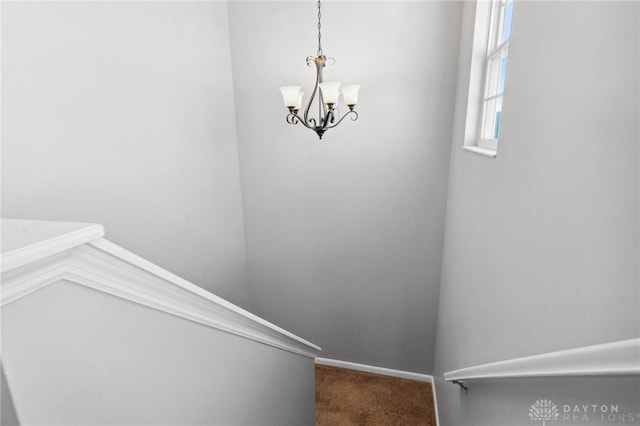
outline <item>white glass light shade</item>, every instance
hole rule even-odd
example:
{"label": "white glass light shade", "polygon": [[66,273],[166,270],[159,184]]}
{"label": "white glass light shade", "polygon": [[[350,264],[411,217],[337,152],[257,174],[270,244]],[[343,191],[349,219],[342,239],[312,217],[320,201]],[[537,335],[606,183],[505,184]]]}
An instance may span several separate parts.
{"label": "white glass light shade", "polygon": [[344,101],[347,106],[355,106],[358,101],[358,94],[360,85],[345,85],[340,88],[341,93],[342,91]]}
{"label": "white glass light shade", "polygon": [[279,89],[282,93],[284,104],[287,108],[295,108],[299,100],[299,95],[301,91],[301,86],[284,86]]}
{"label": "white glass light shade", "polygon": [[294,108],[296,110],[300,110],[303,102],[302,102],[303,100],[304,92],[300,91],[298,94],[298,99],[296,104]]}
{"label": "white glass light shade", "polygon": [[325,82],[319,84],[322,93],[324,104],[336,104],[339,96],[339,91],[341,83],[339,82]]}

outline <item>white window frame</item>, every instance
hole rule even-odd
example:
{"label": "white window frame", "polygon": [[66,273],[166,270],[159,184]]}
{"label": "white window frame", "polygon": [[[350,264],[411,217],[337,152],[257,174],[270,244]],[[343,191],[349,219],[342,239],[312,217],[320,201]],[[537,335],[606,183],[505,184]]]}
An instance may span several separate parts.
{"label": "white window frame", "polygon": [[[488,107],[492,99],[504,98],[504,87],[502,92],[498,92],[497,78],[494,84],[490,85],[488,78],[492,59],[501,57],[503,52],[508,53],[510,37],[498,45],[503,23],[502,14],[506,9],[506,5],[515,0],[477,0],[476,7],[476,15],[472,51],[471,70],[465,132],[464,149],[491,157],[496,157],[497,151],[498,139],[483,137],[487,134],[484,128],[486,114],[491,113],[495,118],[495,110],[491,111]],[[498,74],[500,66],[498,61],[497,68]]]}

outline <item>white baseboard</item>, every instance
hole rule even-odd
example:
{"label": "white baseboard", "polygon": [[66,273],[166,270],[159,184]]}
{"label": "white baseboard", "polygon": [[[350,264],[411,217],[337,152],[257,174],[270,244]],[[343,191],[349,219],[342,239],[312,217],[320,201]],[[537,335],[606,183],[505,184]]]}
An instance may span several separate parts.
{"label": "white baseboard", "polygon": [[435,382],[433,376],[425,374],[387,368],[350,362],[338,360],[319,357],[315,357],[315,364],[348,369],[389,376],[418,381],[423,382],[430,383],[432,387],[434,408],[436,420],[436,425],[439,426],[439,421]]}
{"label": "white baseboard", "polygon": [[344,361],[319,357],[315,357],[315,363],[317,364],[349,369],[383,375],[396,377],[413,380],[430,383],[433,383],[433,376],[424,374],[375,366],[368,365]]}

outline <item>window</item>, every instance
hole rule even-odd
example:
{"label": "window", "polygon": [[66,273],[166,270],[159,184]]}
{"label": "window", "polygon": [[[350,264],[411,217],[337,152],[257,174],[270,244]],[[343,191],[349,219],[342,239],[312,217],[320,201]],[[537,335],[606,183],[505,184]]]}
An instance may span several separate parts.
{"label": "window", "polygon": [[467,111],[467,122],[464,147],[472,151],[495,157],[500,133],[505,82],[507,68],[514,0],[478,0],[476,7],[476,15],[468,106]]}

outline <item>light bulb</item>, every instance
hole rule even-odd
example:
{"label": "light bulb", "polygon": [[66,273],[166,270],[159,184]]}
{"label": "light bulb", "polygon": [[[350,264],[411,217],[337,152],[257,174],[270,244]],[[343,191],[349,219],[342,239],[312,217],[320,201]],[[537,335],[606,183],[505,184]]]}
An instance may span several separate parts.
{"label": "light bulb", "polygon": [[320,83],[319,86],[321,90],[324,104],[336,104],[339,96],[339,90],[341,83],[339,82],[326,82],[324,83]]}
{"label": "light bulb", "polygon": [[358,94],[360,85],[345,85],[340,88],[341,93],[342,91],[344,101],[347,106],[352,109],[356,105],[358,101]]}
{"label": "light bulb", "polygon": [[299,100],[299,94],[301,90],[301,86],[285,86],[280,88],[283,98],[284,105],[288,108],[295,108]]}

